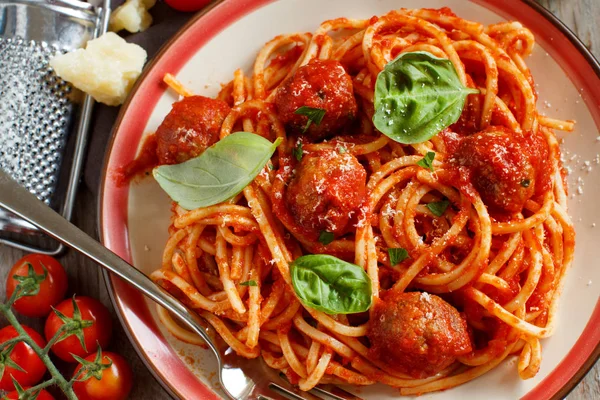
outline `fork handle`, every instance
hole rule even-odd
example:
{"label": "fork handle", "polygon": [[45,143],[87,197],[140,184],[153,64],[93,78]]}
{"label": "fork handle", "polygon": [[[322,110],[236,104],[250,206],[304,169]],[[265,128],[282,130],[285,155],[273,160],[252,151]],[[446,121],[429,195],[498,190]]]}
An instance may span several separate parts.
{"label": "fork handle", "polygon": [[220,355],[216,347],[204,329],[192,318],[192,312],[173,296],[150,280],[147,276],[112,252],[50,208],[27,190],[23,188],[3,171],[0,168],[0,206],[34,225],[55,239],[83,254],[104,268],[118,276],[140,291],[160,305],[180,318],[189,328],[202,337],[220,362]]}

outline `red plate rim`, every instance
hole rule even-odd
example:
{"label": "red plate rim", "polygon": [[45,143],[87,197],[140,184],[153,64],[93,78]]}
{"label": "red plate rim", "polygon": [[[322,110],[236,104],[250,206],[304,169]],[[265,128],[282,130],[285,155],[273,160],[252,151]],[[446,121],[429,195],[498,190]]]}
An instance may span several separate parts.
{"label": "red plate rim", "polygon": [[[124,165],[136,155],[130,152],[132,143],[139,143],[145,126],[155,105],[165,89],[160,83],[166,72],[176,74],[188,59],[216,35],[245,15],[274,0],[223,0],[214,2],[195,16],[165,45],[146,68],[123,106],[115,123],[104,162],[99,199],[98,221],[100,238],[104,245],[131,263],[131,252],[127,229],[128,186],[117,187],[109,172],[115,167]],[[158,329],[140,293],[118,278],[104,271],[104,276],[111,300],[130,340],[141,359],[164,389],[173,397],[188,398],[218,399],[217,395],[191,372],[179,358]],[[519,2],[499,2],[492,0],[471,0],[507,18],[519,15],[519,20],[530,29],[576,85],[582,89],[582,96],[596,123],[600,128],[600,64],[578,38],[565,25],[546,9],[531,0]],[[600,323],[600,301],[598,301],[593,312],[580,337],[566,356],[544,380],[522,398],[527,400],[564,398],[586,374],[600,356],[600,329],[595,329]],[[169,51],[179,57],[165,57]],[[133,326],[138,331],[136,335],[132,334]],[[143,92],[145,96],[135,96],[139,92]]]}

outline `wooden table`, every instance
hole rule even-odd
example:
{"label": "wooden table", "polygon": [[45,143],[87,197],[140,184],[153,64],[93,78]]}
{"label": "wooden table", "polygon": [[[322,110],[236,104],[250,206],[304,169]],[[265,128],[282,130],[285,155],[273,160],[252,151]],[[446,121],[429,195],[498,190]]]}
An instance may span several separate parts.
{"label": "wooden table", "polygon": [[[69,276],[69,292],[93,297],[101,300],[113,313],[115,325],[113,339],[110,349],[123,355],[131,364],[135,374],[135,383],[130,399],[135,400],[142,399],[165,400],[170,398],[148,371],[130,343],[123,329],[119,324],[111,303],[99,268],[82,256],[70,250],[60,260],[67,269]],[[555,14],[577,34],[592,51],[596,57],[600,57],[600,0],[536,0]],[[82,186],[79,191],[73,222],[92,236],[97,237],[96,224],[96,200],[88,189]],[[600,362],[589,373],[568,397],[569,400],[582,399],[600,399]],[[0,245],[0,293],[0,297],[4,297],[4,284],[8,270],[13,263],[23,256],[23,252]],[[41,321],[24,319],[24,322],[36,328],[41,327]],[[3,321],[2,326],[7,324]]]}

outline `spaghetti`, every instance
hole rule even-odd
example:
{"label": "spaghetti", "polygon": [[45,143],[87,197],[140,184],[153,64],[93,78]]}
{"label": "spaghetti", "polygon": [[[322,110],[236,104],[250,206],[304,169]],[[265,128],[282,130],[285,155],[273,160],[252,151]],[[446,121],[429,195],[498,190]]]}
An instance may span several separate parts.
{"label": "spaghetti", "polygon": [[[513,354],[518,356],[517,372],[523,380],[535,376],[541,364],[541,341],[555,330],[558,299],[574,250],[574,230],[568,215],[560,152],[553,129],[572,131],[574,121],[558,121],[538,114],[532,77],[524,61],[534,48],[533,34],[516,21],[487,26],[458,18],[448,9],[400,10],[366,20],[338,19],[323,22],[313,34],[301,33],[278,36],[261,48],[249,77],[239,69],[211,105],[186,89],[168,74],[164,81],[184,98],[198,97],[205,115],[193,120],[203,125],[202,141],[196,131],[180,136],[191,110],[178,102],[153,139],[160,163],[180,162],[238,130],[252,132],[270,140],[284,140],[260,174],[235,197],[216,205],[186,211],[175,203],[161,267],[151,278],[195,310],[238,355],[249,358],[262,357],[270,367],[281,371],[304,391],[322,383],[369,385],[379,382],[399,388],[404,396],[447,389],[479,377]],[[462,84],[480,92],[468,95],[460,120],[426,142],[407,145],[393,141],[373,127],[374,89],[378,74],[400,54],[422,51],[451,61]],[[291,285],[290,264],[302,254],[330,254],[362,267],[371,281],[373,305],[367,313],[332,315],[302,304]],[[293,112],[309,100],[299,94],[318,79],[324,80],[324,93],[318,93],[327,112],[319,124]],[[174,336],[196,345],[202,342],[173,321],[163,310],[158,315]]]}

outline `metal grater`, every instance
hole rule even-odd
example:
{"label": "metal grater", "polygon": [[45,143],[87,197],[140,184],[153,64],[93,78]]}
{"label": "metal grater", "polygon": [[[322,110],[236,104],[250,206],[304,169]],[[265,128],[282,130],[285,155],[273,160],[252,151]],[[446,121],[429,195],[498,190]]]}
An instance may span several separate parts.
{"label": "metal grater", "polygon": [[[53,55],[83,47],[88,40],[95,38],[106,32],[110,10],[110,0],[103,0],[103,4],[92,4],[74,0],[0,0],[0,168],[27,189],[66,218],[71,219],[77,184],[81,172],[93,102],[91,97],[85,96],[55,75],[48,63]],[[37,228],[0,208],[0,242],[28,251],[50,254],[57,254],[62,251],[62,246],[43,238]]]}

